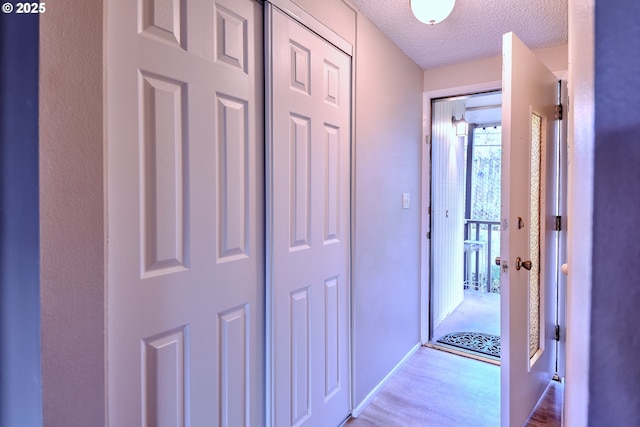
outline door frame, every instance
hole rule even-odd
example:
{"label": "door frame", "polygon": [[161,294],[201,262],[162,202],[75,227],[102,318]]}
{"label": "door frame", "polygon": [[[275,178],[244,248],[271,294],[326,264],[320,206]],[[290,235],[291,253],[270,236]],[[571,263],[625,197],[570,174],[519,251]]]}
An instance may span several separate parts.
{"label": "door frame", "polygon": [[502,89],[502,80],[497,80],[472,85],[458,86],[437,90],[423,92],[423,139],[424,143],[421,162],[422,166],[421,180],[422,192],[421,221],[421,270],[420,275],[421,279],[420,290],[421,297],[420,304],[420,338],[423,345],[429,344],[431,322],[431,312],[430,308],[431,298],[431,275],[432,271],[431,260],[431,240],[429,236],[431,229],[431,218],[429,212],[431,201],[431,142],[430,138],[431,132],[431,107],[433,99],[452,97],[483,92],[498,91]]}
{"label": "door frame", "polygon": [[[421,293],[420,308],[420,337],[423,345],[429,345],[431,329],[431,280],[432,276],[431,253],[431,217],[429,211],[431,204],[431,106],[434,99],[460,96],[477,93],[502,90],[502,81],[498,80],[469,85],[458,86],[423,92],[423,145],[421,162],[422,166],[421,181],[422,191],[421,230],[422,241],[421,246],[421,280],[420,289]],[[561,331],[561,340],[566,342],[566,319],[567,303],[566,276],[562,278],[564,283],[558,285],[557,315]],[[564,141],[560,162],[561,169],[560,174],[562,196],[567,197],[566,188],[568,184],[566,157],[568,152],[567,125],[565,117],[559,126],[560,136]],[[562,83],[562,95],[561,99],[563,106],[567,107],[567,94],[566,71],[552,71]],[[564,348],[560,347],[557,354],[558,374],[564,377],[566,366],[566,357]],[[566,223],[568,199],[560,199],[560,214],[563,218]],[[564,261],[567,262],[567,255],[565,246],[564,251]],[[566,239],[566,225],[562,224],[563,230]],[[562,259],[559,253],[559,267],[562,263]],[[558,267],[558,276],[563,275]],[[558,346],[564,345],[560,342]]]}
{"label": "door frame", "polygon": [[561,120],[556,120],[556,135],[558,147],[557,159],[559,168],[559,176],[557,213],[561,218],[561,225],[558,238],[558,246],[557,297],[557,304],[556,323],[559,327],[559,339],[556,344],[556,373],[559,378],[564,378],[566,373],[566,349],[567,311],[568,307],[567,292],[568,277],[562,270],[562,265],[568,263],[568,233],[567,229],[568,217],[568,171],[569,167],[568,158],[568,81],[563,77],[558,83],[558,101],[563,107],[564,111]]}
{"label": "door frame", "polygon": [[274,292],[273,267],[274,260],[273,247],[274,224],[273,187],[273,92],[271,87],[273,63],[271,53],[273,44],[272,33],[274,7],[292,19],[349,56],[351,60],[350,79],[350,98],[349,119],[351,127],[349,135],[349,214],[350,238],[348,259],[349,283],[348,325],[349,329],[348,361],[349,411],[353,411],[354,407],[353,346],[353,309],[354,305],[353,296],[354,277],[353,268],[354,216],[355,197],[354,184],[355,159],[354,152],[355,130],[354,122],[355,112],[355,81],[354,77],[355,63],[354,46],[319,20],[291,0],[255,0],[264,3],[263,41],[264,45],[264,84],[265,120],[264,125],[265,135],[265,300],[265,421],[267,426],[275,426],[275,377],[273,296]]}

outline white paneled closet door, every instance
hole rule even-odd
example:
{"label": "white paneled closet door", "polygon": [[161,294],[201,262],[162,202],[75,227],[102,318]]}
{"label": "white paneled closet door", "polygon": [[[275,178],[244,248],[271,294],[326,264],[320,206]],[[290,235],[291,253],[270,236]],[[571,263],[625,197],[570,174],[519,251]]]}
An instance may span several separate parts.
{"label": "white paneled closet door", "polygon": [[263,108],[262,5],[252,0],[108,0],[105,10],[107,21],[107,151],[108,333],[108,416],[110,426],[258,426],[264,424],[264,321]]}
{"label": "white paneled closet door", "polygon": [[273,410],[272,421],[274,426],[315,426],[330,427],[339,425],[350,413],[349,343],[350,337],[350,163],[351,57],[275,7],[271,11],[272,72],[271,77],[272,126],[270,187],[272,239],[271,313],[272,325],[272,374]]}

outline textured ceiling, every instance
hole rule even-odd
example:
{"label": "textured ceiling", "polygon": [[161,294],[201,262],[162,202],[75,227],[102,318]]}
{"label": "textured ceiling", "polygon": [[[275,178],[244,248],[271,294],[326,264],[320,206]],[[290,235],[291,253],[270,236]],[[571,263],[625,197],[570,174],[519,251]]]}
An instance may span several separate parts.
{"label": "textured ceiling", "polygon": [[453,10],[449,17],[442,22],[432,26],[421,23],[413,15],[410,8],[410,0],[351,0],[351,2],[385,34],[422,68],[427,69],[501,55],[502,34],[513,31],[530,49],[549,47],[567,43],[567,0],[457,0]]}

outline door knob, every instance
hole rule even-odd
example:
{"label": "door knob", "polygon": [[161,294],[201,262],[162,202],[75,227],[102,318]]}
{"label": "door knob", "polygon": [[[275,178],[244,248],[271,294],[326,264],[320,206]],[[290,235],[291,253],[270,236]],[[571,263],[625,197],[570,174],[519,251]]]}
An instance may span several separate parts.
{"label": "door knob", "polygon": [[499,266],[501,265],[501,261],[500,257],[496,257],[494,261],[495,265]]}
{"label": "door knob", "polygon": [[519,269],[523,268],[527,270],[531,270],[532,266],[532,262],[530,261],[521,261],[523,260],[519,257],[517,257],[516,260],[516,270],[521,270]]}

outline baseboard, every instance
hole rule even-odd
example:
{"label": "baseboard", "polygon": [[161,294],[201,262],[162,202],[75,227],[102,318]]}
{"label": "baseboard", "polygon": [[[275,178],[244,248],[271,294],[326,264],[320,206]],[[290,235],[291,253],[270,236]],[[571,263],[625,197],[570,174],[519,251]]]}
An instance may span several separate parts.
{"label": "baseboard", "polygon": [[422,345],[418,342],[403,358],[382,380],[363,400],[362,402],[355,407],[352,411],[351,416],[356,419],[365,409],[383,388],[398,371],[418,350]]}

